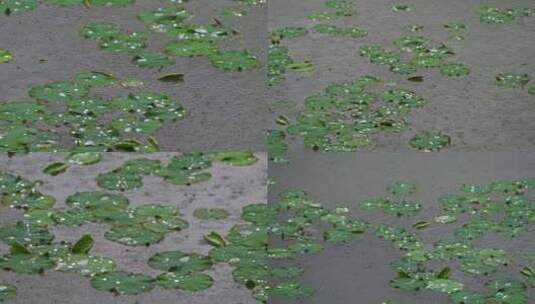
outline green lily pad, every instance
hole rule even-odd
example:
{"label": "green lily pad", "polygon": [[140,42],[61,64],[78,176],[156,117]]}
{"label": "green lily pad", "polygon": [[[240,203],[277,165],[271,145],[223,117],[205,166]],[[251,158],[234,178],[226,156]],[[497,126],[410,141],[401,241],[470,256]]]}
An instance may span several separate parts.
{"label": "green lily pad", "polygon": [[41,120],[49,113],[46,107],[32,101],[9,101],[0,104],[0,118],[2,121],[6,121],[18,124],[23,124],[27,122],[35,122]]}
{"label": "green lily pad", "polygon": [[122,191],[138,188],[142,186],[142,177],[136,174],[129,173],[122,170],[114,170],[114,171],[98,175],[96,179],[99,187],[109,190]]}
{"label": "green lily pad", "polygon": [[89,87],[104,87],[114,85],[117,79],[112,75],[107,73],[96,71],[86,71],[77,74],[75,79],[76,83]]}
{"label": "green lily pad", "polygon": [[51,102],[67,102],[67,101],[80,99],[84,97],[89,93],[87,86],[74,82],[66,81],[61,82],[55,82],[44,85],[41,85],[33,87],[29,90],[28,94],[32,97],[36,99]]}
{"label": "green lily pad", "polygon": [[387,189],[389,192],[395,195],[400,194],[405,195],[414,193],[416,190],[416,184],[411,182],[404,182],[398,181],[389,186]]}
{"label": "green lily pad", "polygon": [[467,303],[474,304],[485,304],[487,300],[487,296],[479,293],[470,292],[466,291],[461,291],[451,294],[450,297],[455,304],[463,304]]}
{"label": "green lily pad", "polygon": [[54,267],[55,263],[48,258],[49,257],[33,254],[11,254],[9,255],[0,256],[0,269],[4,269],[18,273],[27,274],[43,273],[44,271]]}
{"label": "green lily pad", "polygon": [[392,10],[396,12],[400,12],[400,11],[404,12],[408,12],[412,10],[412,6],[411,5],[401,4],[397,4],[392,6]]}
{"label": "green lily pad", "polygon": [[67,254],[58,256],[53,258],[56,265],[55,270],[66,272],[70,272],[77,273],[83,276],[93,277],[97,275],[103,274],[115,271],[116,267],[115,263],[112,259],[105,257],[90,256],[85,254],[76,254],[67,253]]}
{"label": "green lily pad", "polygon": [[204,235],[203,237],[206,242],[211,245],[215,247],[222,247],[226,245],[226,242],[224,238],[218,233],[214,231]]}
{"label": "green lily pad", "polygon": [[205,181],[211,179],[211,174],[202,170],[209,168],[212,164],[211,161],[212,157],[201,153],[186,153],[186,154],[173,158],[167,167],[163,168],[158,174],[164,178],[167,181],[176,185],[189,185]]}
{"label": "green lily pad", "polygon": [[147,39],[145,35],[141,33],[134,32],[129,34],[120,34],[106,38],[103,40],[101,40],[100,47],[105,50],[116,53],[120,53],[137,54],[147,46]]}
{"label": "green lily pad", "polygon": [[290,70],[300,72],[309,72],[314,70],[314,65],[312,62],[306,61],[302,61],[304,62],[294,62],[287,64],[285,68],[288,70]]}
{"label": "green lily pad", "polygon": [[459,76],[468,75],[470,72],[470,70],[466,65],[458,63],[448,63],[446,64],[445,64],[440,67],[440,71],[442,75],[451,77],[454,76]]}
{"label": "green lily pad", "polygon": [[528,83],[530,79],[529,75],[525,74],[502,73],[497,76],[496,77],[496,82],[497,86],[501,87],[510,88],[524,88],[527,83]]}
{"label": "green lily pad", "polygon": [[44,3],[51,6],[69,7],[74,6],[83,5],[84,1],[85,0],[45,0]]}
{"label": "green lily pad", "polygon": [[484,23],[491,24],[497,24],[508,23],[513,21],[515,17],[514,15],[507,11],[503,11],[498,8],[488,7],[489,6],[484,6],[480,8],[479,7],[478,12],[480,17],[480,21]]}
{"label": "green lily pad", "polygon": [[164,239],[166,233],[162,232],[157,232],[150,230],[146,228],[143,225],[139,224],[137,225],[114,225],[110,230],[105,233],[105,238],[119,243],[124,245],[131,246],[149,246],[157,243]]}
{"label": "green lily pad", "polygon": [[121,35],[121,30],[116,24],[105,22],[91,22],[84,26],[81,31],[81,34],[84,38],[102,40],[111,39],[115,36]]}
{"label": "green lily pad", "polygon": [[309,15],[307,18],[313,21],[329,21],[334,20],[339,18],[340,16],[335,13],[327,12],[319,12],[321,13],[317,13]]}
{"label": "green lily pad", "polygon": [[0,151],[9,152],[26,152],[30,151],[35,152],[54,152],[60,149],[59,140],[59,136],[55,133],[47,131],[19,126],[12,126],[4,128],[0,127]]}
{"label": "green lily pad", "polygon": [[2,12],[7,16],[8,16],[12,13],[19,13],[31,11],[36,9],[39,5],[39,1],[37,0],[4,0],[0,2],[0,12]]}
{"label": "green lily pad", "polygon": [[283,39],[291,39],[301,37],[307,34],[308,32],[306,28],[302,27],[285,27],[272,31],[270,34],[271,40],[277,42]]}
{"label": "green lily pad", "polygon": [[150,291],[154,288],[154,279],[146,275],[140,274],[121,272],[111,272],[102,274],[94,276],[91,280],[92,287],[98,290],[109,291],[123,295],[135,295]]}
{"label": "green lily pad", "polygon": [[86,254],[90,251],[94,244],[94,241],[91,235],[87,234],[83,236],[73,245],[73,246],[71,250],[72,253],[77,254]]}
{"label": "green lily pad", "polygon": [[91,165],[100,162],[102,158],[102,154],[99,152],[74,152],[69,155],[66,159],[68,162],[73,164],[80,165]]}
{"label": "green lily pad", "polygon": [[215,154],[214,159],[234,166],[248,166],[253,164],[258,161],[257,157],[251,152],[235,151],[226,151],[224,152],[219,152]]}
{"label": "green lily pad", "polygon": [[426,152],[430,152],[437,151],[445,147],[450,145],[451,141],[450,137],[439,132],[434,132],[424,131],[411,138],[409,142],[410,146],[416,149]]}
{"label": "green lily pad", "polygon": [[[6,63],[12,60],[13,56],[12,55],[8,50],[1,48],[0,49],[0,64],[5,63]],[[1,10],[1,5],[0,8]]]}
{"label": "green lily pad", "polygon": [[182,57],[208,56],[218,53],[218,48],[217,44],[212,41],[208,40],[183,40],[181,41],[173,42],[167,45],[165,50],[167,54]]}
{"label": "green lily pad", "polygon": [[276,285],[270,290],[270,294],[274,295],[283,296],[288,298],[297,300],[298,299],[306,298],[310,297],[315,293],[314,289],[300,286],[298,283],[290,282],[285,282]]}
{"label": "green lily pad", "polygon": [[42,210],[36,209],[27,212],[24,214],[24,218],[26,222],[32,225],[39,226],[45,226],[53,225],[55,222],[52,216],[53,214],[54,213],[48,210]]}
{"label": "green lily pad", "polygon": [[205,274],[201,274],[195,273],[185,275],[172,272],[168,272],[160,275],[157,278],[155,284],[166,289],[179,289],[194,292],[210,288],[213,284],[213,279],[209,276]]}
{"label": "green lily pad", "polygon": [[190,254],[179,251],[169,251],[158,253],[150,258],[148,262],[149,266],[156,269],[183,275],[199,272],[210,269],[213,263],[210,257],[204,256],[194,253],[190,253]]}
{"label": "green lily pad", "polygon": [[69,164],[67,163],[60,162],[56,162],[49,165],[45,168],[43,169],[43,173],[53,176],[55,176],[65,172],[69,167]]}
{"label": "green lily pad", "polygon": [[15,286],[7,284],[0,284],[0,302],[3,302],[15,299],[16,297],[17,290]]}
{"label": "green lily pad", "polygon": [[0,227],[0,240],[8,244],[15,242],[17,242],[23,245],[34,246],[43,245],[51,243],[54,237],[48,230],[48,229],[39,225],[33,225],[29,223],[20,221],[13,225]]}
{"label": "green lily pad", "polygon": [[462,291],[464,287],[462,283],[455,281],[447,279],[435,279],[428,282],[426,288],[429,289],[440,292],[444,293],[451,294]]}
{"label": "green lily pad", "polygon": [[268,133],[267,140],[268,150],[268,154],[269,160],[275,163],[286,163],[287,161],[284,156],[287,150],[287,145],[285,142],[285,132],[278,130],[269,130]]}
{"label": "green lily pad", "polygon": [[214,66],[225,71],[244,71],[251,70],[257,67],[259,63],[256,57],[250,54],[246,51],[225,51],[223,52],[218,52],[210,55],[209,58]]}
{"label": "green lily pad", "polygon": [[90,191],[86,192],[78,192],[66,198],[66,203],[67,205],[74,208],[79,207],[87,209],[94,209],[103,206],[115,207],[121,209],[126,209],[129,204],[129,200],[125,197],[121,195],[115,194],[110,194],[105,192],[99,191]]}

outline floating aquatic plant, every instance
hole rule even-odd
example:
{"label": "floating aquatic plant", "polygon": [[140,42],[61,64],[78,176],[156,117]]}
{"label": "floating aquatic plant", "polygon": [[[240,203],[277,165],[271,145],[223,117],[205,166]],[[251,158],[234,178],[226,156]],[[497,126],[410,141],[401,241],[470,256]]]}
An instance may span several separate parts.
{"label": "floating aquatic plant", "polygon": [[15,286],[8,284],[2,284],[4,283],[0,284],[0,302],[3,302],[15,299],[16,297],[16,292],[17,290]]}
{"label": "floating aquatic plant", "polygon": [[427,102],[414,92],[402,89],[389,89],[380,94],[372,92],[371,88],[376,87],[381,81],[373,76],[365,76],[348,82],[331,84],[326,88],[324,93],[307,97],[305,101],[305,109],[298,114],[297,121],[290,124],[287,129],[288,134],[302,137],[307,148],[323,151],[354,151],[360,148],[370,146],[373,142],[372,136],[380,132],[389,133],[400,133],[407,129],[408,125],[406,117],[412,109],[424,106]]}
{"label": "floating aquatic plant", "polygon": [[[158,148],[156,140],[150,137],[167,123],[174,122],[185,118],[187,112],[183,106],[164,95],[140,90],[125,97],[115,97],[110,100],[91,95],[91,88],[112,86],[120,83],[116,77],[108,73],[97,71],[82,71],[71,81],[60,81],[32,87],[29,91],[29,95],[38,101],[8,101],[0,105],[0,117],[9,122],[7,125],[0,127],[0,149],[7,152],[58,151],[70,150],[76,152],[119,151],[156,151]],[[142,141],[126,137],[131,133],[138,133],[146,135]],[[103,117],[108,114],[116,114],[118,119],[104,122]],[[69,148],[59,144],[61,140],[69,142],[74,146]],[[68,132],[62,132],[61,136],[54,131],[65,127]]]}
{"label": "floating aquatic plant", "polygon": [[496,85],[500,87],[509,88],[524,88],[526,85],[530,80],[530,78],[528,74],[519,74],[507,73],[503,73],[496,76]]}
{"label": "floating aquatic plant", "polygon": [[484,23],[491,24],[503,24],[511,22],[518,17],[530,17],[535,15],[535,9],[527,8],[523,8],[509,9],[503,10],[498,8],[486,6],[483,6],[478,9],[478,13],[480,17],[480,21]]}
{"label": "floating aquatic plant", "polygon": [[0,48],[0,64],[10,62],[13,57],[11,53],[8,50]]}
{"label": "floating aquatic plant", "polygon": [[7,16],[8,16],[13,13],[21,13],[35,10],[39,5],[39,1],[37,0],[2,0],[4,1],[0,1],[0,12],[2,12]]}
{"label": "floating aquatic plant", "polygon": [[410,146],[416,149],[426,152],[438,151],[439,150],[450,145],[451,144],[451,140],[449,136],[438,132],[434,132],[424,131],[418,134],[417,134],[411,138],[409,142]]}

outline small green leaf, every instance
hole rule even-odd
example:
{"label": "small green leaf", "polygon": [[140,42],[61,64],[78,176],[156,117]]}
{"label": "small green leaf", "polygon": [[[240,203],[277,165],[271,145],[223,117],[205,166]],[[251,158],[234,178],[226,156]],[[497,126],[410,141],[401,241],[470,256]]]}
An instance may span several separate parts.
{"label": "small green leaf", "polygon": [[176,73],[172,73],[174,74],[169,74],[159,77],[158,80],[163,82],[176,83],[180,83],[184,82],[184,74]]}
{"label": "small green leaf", "polygon": [[74,244],[74,245],[71,250],[72,253],[77,254],[86,254],[90,251],[94,244],[94,241],[91,235],[87,234],[83,236]]}
{"label": "small green leaf", "polygon": [[3,302],[12,300],[16,298],[16,291],[17,291],[16,287],[11,285],[5,284],[0,283],[0,302]]}
{"label": "small green leaf", "polygon": [[214,231],[213,231],[209,233],[205,235],[204,234],[204,239],[211,245],[215,247],[221,247],[226,245],[226,241],[225,240],[221,235]]}
{"label": "small green leaf", "polygon": [[58,175],[65,172],[69,167],[69,164],[67,163],[59,162],[55,162],[46,167],[43,171],[43,173],[54,176]]}
{"label": "small green leaf", "polygon": [[100,162],[102,158],[102,154],[99,152],[74,152],[76,153],[72,153],[65,159],[70,163],[71,163],[79,165],[91,165]]}
{"label": "small green leaf", "polygon": [[13,57],[11,53],[7,50],[6,49],[0,48],[0,64],[9,62]]}
{"label": "small green leaf", "polygon": [[421,221],[419,222],[418,222],[412,225],[412,227],[420,230],[421,229],[427,228],[431,223],[426,221]]}
{"label": "small green leaf", "polygon": [[14,241],[10,243],[10,254],[14,255],[21,254],[31,254],[26,247],[19,243],[15,241]]}
{"label": "small green leaf", "polygon": [[146,275],[122,272],[110,272],[94,276],[91,280],[91,284],[95,289],[109,291],[123,295],[135,295],[147,292],[153,289],[154,279]]}
{"label": "small green leaf", "polygon": [[235,166],[248,166],[253,164],[258,161],[257,157],[251,152],[235,151],[227,151],[223,152],[219,152],[215,154],[215,159],[222,162]]}
{"label": "small green leaf", "polygon": [[303,61],[305,62],[295,62],[287,64],[286,67],[287,69],[299,72],[309,72],[314,70],[314,64],[308,61]]}

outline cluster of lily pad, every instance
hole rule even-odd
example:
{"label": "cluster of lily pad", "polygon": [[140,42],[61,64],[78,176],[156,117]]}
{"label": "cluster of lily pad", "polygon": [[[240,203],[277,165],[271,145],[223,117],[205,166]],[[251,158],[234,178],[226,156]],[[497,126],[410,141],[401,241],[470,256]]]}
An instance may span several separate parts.
{"label": "cluster of lily pad", "polygon": [[279,45],[283,39],[297,38],[307,34],[308,30],[302,27],[287,27],[272,31],[270,34],[271,39],[271,43],[268,49],[268,69],[267,74],[268,82],[268,86],[275,86],[281,84],[285,79],[285,75],[286,71],[308,72],[314,70],[314,65],[310,61],[296,62],[289,54],[289,50],[286,46]]}
{"label": "cluster of lily pad", "polygon": [[305,109],[298,114],[296,122],[288,123],[287,132],[292,135],[302,137],[307,148],[322,151],[352,151],[369,146],[373,143],[373,137],[380,133],[400,133],[408,129],[409,124],[406,118],[412,110],[423,106],[428,102],[412,91],[401,88],[391,88],[383,92],[376,92],[381,80],[372,76],[364,76],[352,81],[341,83],[332,83],[326,88],[324,93],[307,97],[305,101]]}
{"label": "cluster of lily pad", "polygon": [[66,7],[83,6],[90,8],[91,6],[110,7],[124,7],[129,5],[135,2],[135,0],[2,0],[0,3],[0,12],[7,16],[11,15],[13,13],[20,13],[32,11],[36,9],[42,3],[48,6]]}
{"label": "cluster of lily pad", "polygon": [[[527,278],[526,282],[518,281],[515,277],[495,279],[491,275],[509,265],[515,265],[511,262],[517,256],[498,248],[477,248],[472,242],[486,234],[495,233],[504,234],[513,238],[527,232],[528,227],[533,220],[535,206],[525,194],[535,187],[534,180],[527,179],[514,181],[499,181],[484,185],[463,185],[461,194],[446,195],[438,198],[443,214],[434,218],[437,223],[453,223],[462,215],[468,216],[469,220],[454,229],[454,238],[437,240],[432,249],[426,250],[414,235],[403,229],[383,229],[379,231],[381,236],[394,242],[398,248],[406,252],[403,258],[392,263],[392,267],[398,272],[398,277],[391,282],[391,286],[405,290],[430,289],[448,294],[454,303],[460,304],[493,303],[527,303],[526,289],[533,286],[530,282],[531,274],[528,267],[521,270]],[[489,290],[485,292],[470,291],[461,281],[449,277],[451,270],[455,264],[460,264],[459,270],[471,276],[481,276]],[[450,262],[452,265],[431,272],[429,264]],[[423,229],[432,223],[421,221],[415,229]],[[528,261],[521,259],[515,262],[525,265]]]}
{"label": "cluster of lily pad", "polygon": [[[290,26],[274,30],[270,34],[271,43],[268,52],[268,86],[274,86],[280,84],[285,80],[285,75],[286,71],[291,70],[301,72],[313,71],[314,66],[310,61],[296,62],[290,57],[288,48],[279,44],[285,39],[289,39],[298,38],[306,35],[311,30],[300,26]],[[334,13],[328,12],[320,13],[309,16],[309,19],[317,21],[328,21],[346,16],[352,16],[355,12],[354,5],[356,4],[351,0],[328,0],[324,3],[327,7],[335,9]],[[311,29],[318,33],[330,35],[335,37],[350,38],[361,38],[369,35],[366,29],[356,26],[346,27],[342,27],[325,23],[314,25]]]}
{"label": "cluster of lily pad", "polygon": [[393,196],[389,197],[385,197],[370,199],[361,203],[361,209],[371,211],[381,209],[385,214],[394,215],[398,217],[413,216],[420,212],[422,208],[421,204],[408,199],[408,196],[416,191],[416,184],[409,182],[396,182],[387,188],[388,192]]}
{"label": "cluster of lily pad", "polygon": [[132,62],[139,67],[150,68],[159,68],[174,64],[172,57],[191,57],[204,56],[208,58],[215,67],[227,71],[242,71],[254,69],[258,66],[258,60],[246,51],[239,51],[235,50],[225,51],[221,50],[217,41],[240,34],[237,30],[223,26],[219,20],[213,24],[203,25],[191,23],[190,19],[194,16],[183,7],[172,6],[144,12],[138,15],[138,19],[146,25],[147,29],[153,32],[166,34],[174,40],[166,45],[164,52],[149,52],[145,50],[148,45],[148,34],[135,32],[128,33],[115,24],[106,22],[91,22],[82,28],[81,35],[86,38],[98,40],[102,49],[115,53],[124,53],[132,56]]}
{"label": "cluster of lily pad", "polygon": [[[447,294],[453,303],[462,304],[500,303],[505,304],[527,304],[527,289],[535,287],[533,283],[535,274],[529,260],[518,254],[494,247],[477,247],[474,241],[486,234],[495,233],[504,234],[512,238],[528,233],[528,226],[535,220],[535,204],[527,193],[535,189],[535,181],[531,179],[511,181],[499,181],[484,185],[462,185],[462,194],[445,195],[439,198],[441,213],[431,221],[420,220],[410,228],[392,226],[381,223],[366,223],[350,218],[347,214],[349,209],[340,207],[330,211],[309,199],[301,192],[291,192],[284,195],[279,202],[272,207],[279,211],[279,222],[269,228],[270,235],[279,241],[288,242],[284,247],[268,247],[269,257],[278,260],[293,259],[297,253],[316,253],[323,249],[322,241],[329,241],[335,243],[351,241],[355,234],[364,233],[368,230],[374,231],[377,237],[389,241],[403,253],[403,257],[390,263],[397,276],[390,281],[390,287],[408,291],[429,290]],[[293,280],[280,286],[272,285],[271,293],[296,299],[311,296],[314,290],[298,285],[297,280],[304,270],[285,262],[286,268],[274,268],[285,277]],[[419,231],[432,225],[450,225],[454,230],[454,238],[436,239],[430,250],[418,236]],[[388,187],[388,191],[395,196],[408,196],[416,191],[415,184],[408,182],[397,182]],[[459,271],[469,276],[477,276],[486,283],[486,291],[474,291],[469,289],[455,271]],[[363,201],[361,207],[384,208],[392,199],[383,198]],[[515,275],[503,276],[494,276],[494,274],[519,265],[523,268],[515,269],[526,278],[521,282]],[[323,221],[333,225],[329,230],[321,232],[322,228],[318,223]],[[389,212],[392,208],[386,208],[384,213],[399,217],[403,212]],[[454,223],[461,217],[469,219],[454,227]],[[414,215],[412,208],[407,215]]]}
{"label": "cluster of lily pad", "polygon": [[54,176],[63,173],[70,167],[74,165],[85,165],[85,166],[94,164],[100,162],[102,158],[102,152],[73,152],[65,157],[65,162],[55,162],[47,166],[43,171],[45,173]]}
{"label": "cluster of lily pad", "polygon": [[500,9],[495,7],[483,6],[478,9],[478,13],[480,17],[480,21],[484,23],[491,24],[500,24],[509,23],[519,17],[531,17],[535,15],[535,8],[526,8],[504,9]]}
{"label": "cluster of lily pad", "polygon": [[[213,257],[179,251],[160,252],[151,257],[148,262],[149,266],[164,273],[155,277],[118,270],[114,261],[110,258],[91,255],[90,251],[94,242],[90,235],[85,235],[74,244],[54,241],[50,228],[57,225],[76,226],[92,223],[110,224],[110,228],[104,235],[106,239],[128,246],[148,246],[162,240],[166,234],[186,229],[189,225],[181,216],[177,208],[171,205],[147,204],[129,209],[129,199],[123,195],[99,191],[78,192],[66,198],[67,208],[54,208],[56,198],[39,192],[40,182],[33,182],[10,173],[0,172],[0,203],[24,211],[23,219],[15,224],[0,226],[0,240],[10,246],[10,252],[0,257],[0,269],[25,274],[38,274],[52,270],[75,273],[91,278],[91,284],[95,289],[113,292],[119,295],[125,294],[134,295],[149,291],[156,287],[168,289],[179,289],[193,292],[212,287],[213,279],[202,271],[211,269],[214,263],[223,261],[225,257],[217,255]],[[249,166],[258,160],[253,154],[246,152],[230,151],[210,154],[192,153],[173,158],[165,168],[157,161],[143,158],[126,161],[123,166],[111,172],[131,175],[163,174],[177,185],[190,184],[186,180],[197,173],[205,175],[213,160],[237,166]],[[228,217],[228,212],[223,209],[197,208],[194,213],[195,217],[204,220],[220,220]],[[66,157],[72,164],[94,164],[95,158],[73,153]],[[2,284],[0,290],[0,301],[14,298],[16,290],[10,285]],[[262,208],[262,204],[254,204],[244,209],[244,217],[252,221],[258,208]],[[224,244],[219,234],[213,232],[205,236],[205,240],[214,246]],[[124,188],[108,183],[102,183],[102,176],[97,179],[100,186],[121,190],[130,189],[130,183],[126,181]],[[228,236],[229,242],[238,239]],[[192,182],[203,181],[193,178]]]}
{"label": "cluster of lily pad", "polygon": [[187,114],[186,109],[180,104],[164,94],[147,91],[137,91],[124,96],[117,96],[108,100],[89,94],[92,88],[116,85],[121,82],[115,77],[106,73],[95,71],[85,71],[77,74],[74,80],[58,81],[32,87],[28,93],[35,100],[21,101],[7,101],[0,104],[0,151],[13,153],[34,151],[43,152],[70,151],[132,151],[149,152],[158,150],[158,143],[152,136],[165,125],[184,119]]}
{"label": "cluster of lily pad", "polygon": [[467,29],[465,24],[461,22],[457,21],[453,21],[443,26],[448,30],[448,33],[449,39],[454,40],[464,40],[464,35]]}
{"label": "cluster of lily pad", "polygon": [[[402,75],[407,75],[415,73],[421,68],[430,69],[439,69],[442,75],[450,77],[455,76],[463,76],[469,74],[470,70],[465,64],[447,61],[454,53],[449,47],[444,44],[436,46],[432,45],[430,40],[420,35],[409,35],[398,38],[394,41],[394,45],[397,47],[398,51],[390,51],[379,45],[372,45],[364,46],[359,49],[359,55],[368,58],[371,63],[387,66],[391,72]],[[458,27],[461,25],[455,24],[450,24],[451,27]]]}
{"label": "cluster of lily pad", "polygon": [[143,175],[153,175],[162,177],[164,180],[175,185],[190,185],[205,181],[211,178],[211,174],[207,171],[212,165],[213,160],[236,166],[246,166],[254,164],[258,160],[254,154],[250,152],[234,151],[224,151],[226,152],[206,153],[198,152],[186,153],[173,157],[167,165],[163,167],[159,160],[155,160],[143,158],[126,161],[123,165],[109,172],[99,174],[97,177],[97,182],[99,186],[105,189],[113,191],[124,191],[134,189],[142,186]]}

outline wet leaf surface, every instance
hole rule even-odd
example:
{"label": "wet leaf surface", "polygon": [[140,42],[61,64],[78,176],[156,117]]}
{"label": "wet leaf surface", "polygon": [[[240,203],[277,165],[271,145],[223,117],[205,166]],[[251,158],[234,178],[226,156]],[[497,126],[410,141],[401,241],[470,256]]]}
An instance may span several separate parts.
{"label": "wet leaf surface", "polygon": [[418,150],[426,152],[438,151],[439,150],[450,145],[451,141],[450,137],[446,135],[439,132],[434,132],[424,131],[411,138],[409,142],[410,146]]}
{"label": "wet leaf surface", "polygon": [[1,48],[0,49],[0,64],[5,63],[6,63],[12,60],[13,56],[12,55],[8,50]]}
{"label": "wet leaf surface", "polygon": [[98,290],[108,291],[128,295],[134,295],[149,291],[154,288],[154,279],[148,276],[141,274],[122,272],[110,272],[94,276],[91,280],[92,287]]}
{"label": "wet leaf surface", "polygon": [[15,286],[7,284],[2,284],[4,283],[0,284],[0,302],[4,302],[12,300],[16,297],[17,290]]}

